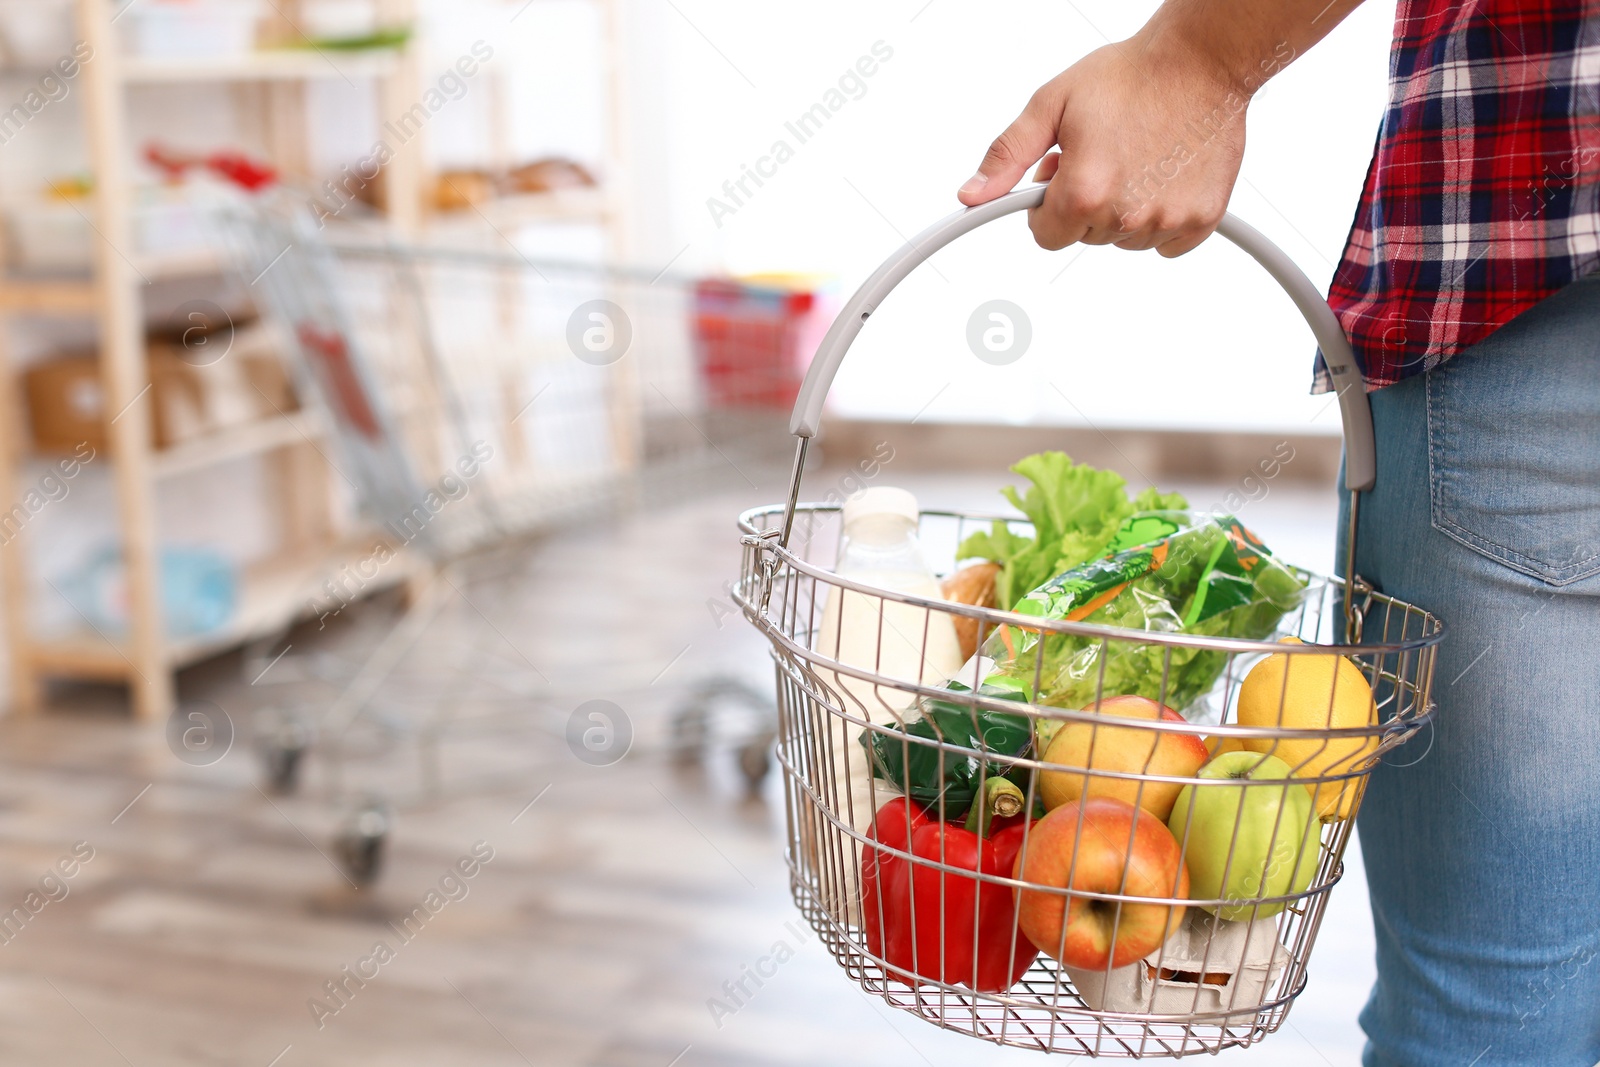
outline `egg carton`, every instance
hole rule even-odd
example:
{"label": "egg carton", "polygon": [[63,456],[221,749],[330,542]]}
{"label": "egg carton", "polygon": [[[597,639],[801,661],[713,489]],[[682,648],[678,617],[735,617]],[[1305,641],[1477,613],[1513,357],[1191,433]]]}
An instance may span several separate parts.
{"label": "egg carton", "polygon": [[1192,907],[1177,930],[1160,949],[1130,965],[1105,971],[1064,967],[1088,1009],[1159,1015],[1198,1015],[1254,1012],[1267,999],[1289,957],[1279,941],[1276,920],[1268,918],[1249,922],[1223,920]]}

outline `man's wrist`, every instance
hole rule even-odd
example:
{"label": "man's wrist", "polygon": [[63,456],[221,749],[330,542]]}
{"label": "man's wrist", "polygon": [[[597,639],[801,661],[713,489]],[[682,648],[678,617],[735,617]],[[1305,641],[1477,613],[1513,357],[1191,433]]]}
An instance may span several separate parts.
{"label": "man's wrist", "polygon": [[1189,20],[1176,16],[1163,17],[1165,8],[1130,40],[1139,50],[1141,67],[1164,72],[1183,70],[1213,85],[1219,100],[1233,93],[1247,102],[1273,76],[1289,64],[1297,56],[1293,44],[1286,39],[1270,45],[1241,40],[1215,30],[1203,31],[1185,24]]}

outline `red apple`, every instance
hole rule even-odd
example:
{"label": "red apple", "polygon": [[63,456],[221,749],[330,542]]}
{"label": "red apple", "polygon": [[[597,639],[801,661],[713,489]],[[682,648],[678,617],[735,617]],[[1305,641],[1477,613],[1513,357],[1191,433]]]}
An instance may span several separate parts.
{"label": "red apple", "polygon": [[[1176,798],[1186,783],[1103,777],[1088,773],[1096,770],[1193,778],[1209,757],[1205,743],[1198,735],[1164,732],[1147,728],[1077,721],[1062,723],[1052,736],[1043,759],[1048,763],[1079,770],[1046,770],[1040,776],[1039,789],[1047,810],[1087,796],[1114,797],[1148,810],[1164,823],[1170,817]],[[1101,715],[1129,719],[1185,721],[1176,711],[1142,696],[1124,695],[1105,698],[1098,709]]]}
{"label": "red apple", "polygon": [[1176,899],[1188,897],[1189,878],[1178,843],[1166,826],[1149,812],[1112,797],[1094,797],[1058,806],[1033,826],[1017,862],[1013,876],[1034,886],[1068,890],[1067,894],[1036,889],[1019,890],[1019,927],[1034,945],[1066,966],[1090,970],[1121,967],[1142,958],[1162,945],[1182,920],[1185,906],[1099,899],[1084,893]]}

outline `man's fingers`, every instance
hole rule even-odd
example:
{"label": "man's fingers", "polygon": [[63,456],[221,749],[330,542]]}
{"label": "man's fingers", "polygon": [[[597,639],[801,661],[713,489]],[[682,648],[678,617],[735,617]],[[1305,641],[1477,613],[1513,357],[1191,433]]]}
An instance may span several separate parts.
{"label": "man's fingers", "polygon": [[1215,229],[1213,225],[1202,229],[1188,229],[1157,246],[1158,253],[1167,258],[1175,258],[1192,250],[1207,239]]}
{"label": "man's fingers", "polygon": [[1061,161],[1061,153],[1053,150],[1042,159],[1031,180],[1035,183],[1049,182],[1057,172]]}
{"label": "man's fingers", "polygon": [[[1029,225],[1034,234],[1036,243],[1048,250],[1055,251],[1083,240],[1090,231],[1089,226],[1082,224],[1063,223],[1058,219],[1048,219],[1041,213],[1046,209],[1034,208],[1028,211]],[[1041,227],[1046,228],[1046,236],[1041,236]]]}
{"label": "man's fingers", "polygon": [[1141,251],[1159,247],[1179,235],[1170,231],[1156,231],[1148,229],[1143,229],[1130,234],[1124,235],[1112,242],[1118,248],[1129,251]]}
{"label": "man's fingers", "polygon": [[1064,169],[1057,164],[1042,205],[1029,213],[1029,225],[1037,243],[1047,250],[1057,250],[1077,242],[1105,244],[1128,235],[1119,228],[1115,206],[1099,175],[1084,172],[1083,167],[1072,165]]}
{"label": "man's fingers", "polygon": [[1030,166],[1039,161],[1055,143],[1057,122],[1061,113],[1061,100],[1046,86],[1034,95],[1021,115],[991,144],[976,173],[958,190],[958,200],[969,207],[985,203],[1011,190],[1022,178]]}

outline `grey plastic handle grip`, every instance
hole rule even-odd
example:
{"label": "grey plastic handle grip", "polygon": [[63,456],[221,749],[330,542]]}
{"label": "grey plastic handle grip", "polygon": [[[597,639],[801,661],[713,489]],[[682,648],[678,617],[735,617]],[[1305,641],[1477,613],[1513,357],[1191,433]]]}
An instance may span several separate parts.
{"label": "grey plastic handle grip", "polygon": [[[832,324],[812,360],[799,393],[789,427],[801,439],[816,436],[825,399],[845,355],[866,321],[889,293],[918,265],[956,238],[992,220],[1042,204],[1046,185],[1033,184],[982,205],[960,211],[940,220],[907,242],[875,271],[850,298]],[[1360,373],[1346,335],[1324,298],[1292,260],[1258,231],[1229,213],[1220,222],[1216,231],[1254,258],[1289,295],[1311,328],[1334,381],[1340,405],[1345,447],[1346,488],[1360,492],[1371,488],[1375,480],[1375,452],[1370,409]]]}

